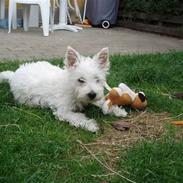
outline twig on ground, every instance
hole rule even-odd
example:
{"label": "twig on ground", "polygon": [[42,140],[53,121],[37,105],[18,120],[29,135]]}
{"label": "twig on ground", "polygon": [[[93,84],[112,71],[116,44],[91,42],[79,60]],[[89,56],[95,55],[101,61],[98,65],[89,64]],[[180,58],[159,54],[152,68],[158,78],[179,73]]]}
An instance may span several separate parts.
{"label": "twig on ground", "polygon": [[161,119],[158,121],[167,120],[175,119],[182,116],[183,116],[183,113],[180,114],[176,116],[169,117],[167,118]]}
{"label": "twig on ground", "polygon": [[39,119],[43,122],[43,119],[39,116],[33,113],[29,112],[27,112],[27,111],[20,108],[14,106],[13,108],[12,106],[12,108],[20,111],[25,113],[29,115],[31,115],[38,118]]}
{"label": "twig on ground", "polygon": [[110,146],[122,146],[120,144],[112,143],[104,142],[98,141],[100,142],[96,142],[85,144],[85,146],[99,145]]}
{"label": "twig on ground", "polygon": [[16,127],[21,131],[20,126],[16,124],[7,124],[5,125],[0,125],[0,129],[1,127],[5,127],[5,129],[9,127],[13,127],[11,126]]}
{"label": "twig on ground", "polygon": [[135,121],[136,121],[147,112],[145,111],[142,112],[138,115],[134,117],[133,115],[131,120],[130,118],[129,120],[133,123]]}
{"label": "twig on ground", "polygon": [[136,182],[129,179],[115,171],[107,165],[105,164],[96,157],[85,145],[86,144],[84,144],[79,140],[76,141],[79,143],[89,154],[90,152],[90,154],[97,162],[98,160],[98,164],[99,163],[108,170],[122,178],[128,181],[128,182],[135,183],[136,183]]}
{"label": "twig on ground", "polygon": [[108,173],[110,174],[106,174],[96,175],[93,174],[90,176],[95,177],[105,177],[112,176],[116,173]]}

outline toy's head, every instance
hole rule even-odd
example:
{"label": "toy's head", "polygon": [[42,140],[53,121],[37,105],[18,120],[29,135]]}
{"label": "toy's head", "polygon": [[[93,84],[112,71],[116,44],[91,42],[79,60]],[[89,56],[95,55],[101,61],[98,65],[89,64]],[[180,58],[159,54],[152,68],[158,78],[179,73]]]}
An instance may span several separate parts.
{"label": "toy's head", "polygon": [[147,105],[147,100],[145,94],[143,92],[139,92],[134,99],[131,105],[132,108],[137,109],[141,109],[141,110],[145,108]]}

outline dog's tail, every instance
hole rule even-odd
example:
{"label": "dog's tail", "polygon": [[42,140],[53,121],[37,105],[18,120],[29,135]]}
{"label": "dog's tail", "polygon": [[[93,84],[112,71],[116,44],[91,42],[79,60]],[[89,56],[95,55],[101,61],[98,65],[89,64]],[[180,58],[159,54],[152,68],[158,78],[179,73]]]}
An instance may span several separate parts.
{"label": "dog's tail", "polygon": [[5,72],[0,72],[0,83],[6,81],[8,81],[13,77],[14,73],[13,71],[3,71]]}

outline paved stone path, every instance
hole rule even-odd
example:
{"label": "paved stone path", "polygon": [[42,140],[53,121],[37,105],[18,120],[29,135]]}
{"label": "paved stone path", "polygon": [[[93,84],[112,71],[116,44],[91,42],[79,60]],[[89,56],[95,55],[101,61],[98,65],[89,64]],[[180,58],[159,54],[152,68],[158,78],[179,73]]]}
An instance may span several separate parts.
{"label": "paved stone path", "polygon": [[25,32],[21,29],[15,30],[9,35],[5,29],[0,29],[0,60],[8,59],[13,60],[17,59],[22,60],[42,59],[55,58],[63,57],[64,56],[67,45],[69,45],[73,47],[77,50],[84,55],[92,55],[104,47],[109,47],[111,54],[143,53],[162,52],[166,52],[170,50],[183,50],[183,40],[175,38],[148,33],[122,28],[117,27],[106,30],[99,28],[93,28],[85,29],[77,33],[66,31],[56,31],[52,33],[49,37],[43,37],[41,29],[39,28],[30,29],[28,32]]}

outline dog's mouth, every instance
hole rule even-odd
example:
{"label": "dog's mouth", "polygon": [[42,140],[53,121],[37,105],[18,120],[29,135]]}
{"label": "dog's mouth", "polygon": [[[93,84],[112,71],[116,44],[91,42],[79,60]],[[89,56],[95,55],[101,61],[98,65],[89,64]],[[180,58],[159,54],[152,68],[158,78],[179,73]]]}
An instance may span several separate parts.
{"label": "dog's mouth", "polygon": [[89,102],[93,103],[94,102],[98,101],[100,99],[94,98],[96,99],[89,99]]}
{"label": "dog's mouth", "polygon": [[100,97],[96,96],[96,97],[92,99],[87,96],[83,98],[78,98],[78,102],[79,101],[84,104],[86,104],[93,103],[102,99],[102,97]]}
{"label": "dog's mouth", "polygon": [[91,100],[90,98],[90,101],[91,103],[96,102],[101,100],[104,96],[98,96],[98,95],[93,99]]}
{"label": "dog's mouth", "polygon": [[103,97],[104,99],[104,95],[101,93],[95,92],[97,93],[91,92],[89,93],[88,93],[82,96],[78,95],[77,95],[76,99],[77,101],[82,103],[83,104],[87,104],[96,102],[102,99]]}

